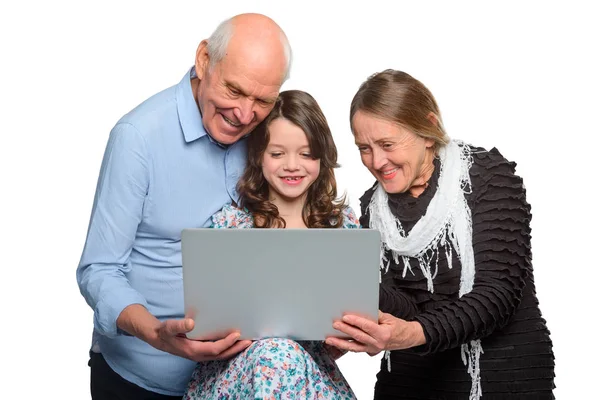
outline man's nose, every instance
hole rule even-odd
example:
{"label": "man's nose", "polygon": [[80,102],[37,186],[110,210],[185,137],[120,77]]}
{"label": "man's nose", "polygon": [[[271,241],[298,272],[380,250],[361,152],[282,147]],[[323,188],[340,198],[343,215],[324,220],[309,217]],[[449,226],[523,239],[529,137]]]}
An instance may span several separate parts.
{"label": "man's nose", "polygon": [[234,108],[234,114],[240,124],[246,125],[250,124],[254,119],[255,117],[253,109],[254,105],[254,101],[248,98],[241,98],[238,107]]}

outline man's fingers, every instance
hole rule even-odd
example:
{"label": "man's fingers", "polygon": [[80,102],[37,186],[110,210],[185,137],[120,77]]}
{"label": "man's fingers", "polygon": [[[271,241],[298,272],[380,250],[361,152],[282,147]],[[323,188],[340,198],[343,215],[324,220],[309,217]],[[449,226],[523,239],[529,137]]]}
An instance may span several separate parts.
{"label": "man's fingers", "polygon": [[210,355],[217,356],[224,352],[228,349],[232,347],[236,342],[240,336],[240,332],[233,332],[224,338],[211,343],[205,343],[211,346]]}
{"label": "man's fingers", "polygon": [[242,340],[237,342],[231,347],[220,354],[216,357],[220,360],[226,360],[231,358],[235,356],[239,353],[243,351],[250,346],[253,342],[249,340]]}
{"label": "man's fingers", "polygon": [[161,336],[165,337],[180,336],[191,331],[194,326],[194,320],[187,318],[186,319],[176,320],[170,320],[164,321],[163,326],[159,332]]}

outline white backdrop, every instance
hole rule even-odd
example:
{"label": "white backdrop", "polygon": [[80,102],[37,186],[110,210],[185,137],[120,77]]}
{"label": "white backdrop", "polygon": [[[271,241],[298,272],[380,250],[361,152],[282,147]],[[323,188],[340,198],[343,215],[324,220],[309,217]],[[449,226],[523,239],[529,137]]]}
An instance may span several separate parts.
{"label": "white backdrop", "polygon": [[[359,197],[374,181],[360,162],[348,124],[349,103],[360,83],[372,73],[388,68],[402,69],[424,82],[437,97],[449,135],[487,148],[498,147],[505,157],[518,163],[517,171],[525,180],[533,213],[533,246],[535,275],[540,303],[555,342],[557,399],[584,399],[596,382],[597,339],[592,324],[596,317],[598,269],[597,244],[598,205],[590,196],[598,178],[592,172],[597,163],[599,90],[598,13],[588,2],[441,2],[365,1],[361,2],[289,1],[118,1],[93,2],[40,1],[4,2],[0,10],[0,82],[1,116],[0,167],[2,194],[0,198],[1,253],[0,304],[2,318],[0,364],[4,367],[0,395],[88,399],[89,370],[86,365],[93,315],[78,291],[74,274],[83,245],[101,159],[109,132],[119,117],[151,95],[178,82],[192,64],[198,42],[209,35],[220,21],[239,12],[262,12],[274,18],[288,34],[294,53],[292,76],[283,89],[299,88],[310,92],[319,101],[331,125],[340,154],[339,187],[346,193],[357,210]],[[350,354],[339,364],[360,399],[370,399],[379,358]]]}

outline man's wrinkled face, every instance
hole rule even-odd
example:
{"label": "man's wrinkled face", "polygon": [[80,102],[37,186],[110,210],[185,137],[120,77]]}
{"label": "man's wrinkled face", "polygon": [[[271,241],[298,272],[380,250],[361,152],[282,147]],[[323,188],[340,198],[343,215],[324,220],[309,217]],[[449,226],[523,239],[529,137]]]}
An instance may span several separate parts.
{"label": "man's wrinkled face", "polygon": [[238,57],[239,52],[231,51],[222,60],[213,66],[209,66],[209,61],[196,70],[200,81],[196,94],[198,105],[202,114],[203,125],[209,134],[217,141],[224,144],[232,144],[253,130],[269,113],[272,109],[279,93],[283,81],[284,71],[284,62],[272,62],[256,57]]}

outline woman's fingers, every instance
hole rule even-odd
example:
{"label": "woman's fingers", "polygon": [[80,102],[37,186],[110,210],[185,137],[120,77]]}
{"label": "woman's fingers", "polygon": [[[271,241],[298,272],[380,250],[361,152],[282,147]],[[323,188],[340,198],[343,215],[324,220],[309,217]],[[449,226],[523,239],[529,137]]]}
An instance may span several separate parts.
{"label": "woman's fingers", "polygon": [[368,333],[358,327],[349,324],[342,321],[337,321],[333,323],[333,328],[351,337],[355,340],[366,345],[370,345],[378,348],[378,340],[376,339]]}
{"label": "woman's fingers", "polygon": [[369,349],[369,347],[359,342],[344,339],[333,337],[328,337],[326,340],[326,344],[336,347],[344,351],[359,352],[367,352]]}
{"label": "woman's fingers", "polygon": [[371,336],[375,337],[380,331],[380,327],[378,323],[369,319],[355,315],[349,314],[343,316],[342,321],[348,324],[356,327],[362,331],[365,332]]}

